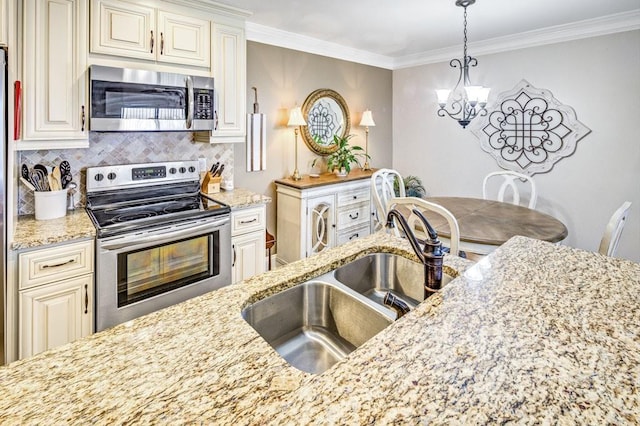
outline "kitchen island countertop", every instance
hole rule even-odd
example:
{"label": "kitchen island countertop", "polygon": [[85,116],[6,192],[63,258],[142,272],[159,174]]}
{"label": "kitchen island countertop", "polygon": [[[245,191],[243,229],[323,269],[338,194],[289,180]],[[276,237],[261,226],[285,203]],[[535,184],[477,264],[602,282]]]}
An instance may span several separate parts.
{"label": "kitchen island countertop", "polygon": [[367,342],[322,375],[309,375],[290,366],[241,318],[240,311],[247,304],[335,268],[367,253],[383,251],[414,257],[406,241],[378,233],[101,332],[75,342],[0,368],[0,418],[9,423],[179,424],[184,423],[247,424],[332,424],[501,423],[508,422],[533,423],[638,424],[640,408],[640,264],[517,236],[476,265],[454,256],[445,256],[446,272],[460,275],[444,289]]}

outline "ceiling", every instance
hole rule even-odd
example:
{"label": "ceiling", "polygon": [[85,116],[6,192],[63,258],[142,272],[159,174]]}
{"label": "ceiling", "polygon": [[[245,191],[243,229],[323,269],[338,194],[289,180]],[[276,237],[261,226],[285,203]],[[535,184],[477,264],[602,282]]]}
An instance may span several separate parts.
{"label": "ceiling", "polygon": [[[455,6],[455,0],[326,0],[322,1],[296,0],[220,0],[216,2],[247,10],[252,13],[247,19],[247,39],[318,53],[391,68],[445,59],[453,48],[461,51],[463,36],[463,8]],[[468,33],[470,53],[477,55],[470,47],[504,43],[508,40],[516,44],[540,37],[550,43],[549,33],[571,38],[578,38],[588,36],[640,28],[640,0],[479,0],[468,8]]]}

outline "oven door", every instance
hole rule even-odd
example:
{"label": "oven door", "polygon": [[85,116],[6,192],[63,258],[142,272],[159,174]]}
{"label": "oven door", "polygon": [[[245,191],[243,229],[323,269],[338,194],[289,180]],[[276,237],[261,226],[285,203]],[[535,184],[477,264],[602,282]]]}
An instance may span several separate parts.
{"label": "oven door", "polygon": [[112,326],[183,301],[230,284],[231,280],[231,240],[229,215],[223,215],[169,226],[148,231],[101,239],[97,240],[96,291],[96,332]]}

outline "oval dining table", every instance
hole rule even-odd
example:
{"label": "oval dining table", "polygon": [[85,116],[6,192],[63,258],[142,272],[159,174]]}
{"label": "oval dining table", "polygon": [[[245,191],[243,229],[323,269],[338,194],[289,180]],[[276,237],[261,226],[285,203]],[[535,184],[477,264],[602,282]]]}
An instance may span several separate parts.
{"label": "oval dining table", "polygon": [[[456,218],[458,223],[460,236],[460,250],[481,255],[490,253],[512,237],[518,235],[555,243],[562,241],[567,237],[568,231],[565,225],[557,219],[547,214],[529,208],[498,201],[463,197],[428,197],[428,201],[441,205],[451,212]],[[433,212],[425,212],[427,218],[445,244],[450,236],[450,230],[445,218]]]}

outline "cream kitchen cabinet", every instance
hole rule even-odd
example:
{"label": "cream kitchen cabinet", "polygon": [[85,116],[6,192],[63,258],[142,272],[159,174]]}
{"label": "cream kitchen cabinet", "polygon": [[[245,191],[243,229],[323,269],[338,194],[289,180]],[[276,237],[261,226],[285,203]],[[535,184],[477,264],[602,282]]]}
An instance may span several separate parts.
{"label": "cream kitchen cabinet", "polygon": [[232,255],[232,282],[236,283],[261,273],[265,271],[265,258],[266,206],[263,204],[256,207],[251,207],[232,210],[231,215]]}
{"label": "cream kitchen cabinet", "polygon": [[196,140],[203,142],[218,143],[244,143],[246,135],[246,43],[244,27],[213,23],[213,73],[216,99],[215,120],[215,130],[207,132],[199,132],[196,136]]}
{"label": "cream kitchen cabinet", "polygon": [[175,11],[150,7],[143,4],[116,0],[93,0],[91,4],[91,53],[102,54],[178,65],[182,66],[187,65],[206,68],[211,68],[211,47],[210,21],[196,16],[188,16]]}
{"label": "cream kitchen cabinet", "polygon": [[277,257],[279,263],[287,263],[319,253],[327,249],[370,234],[371,230],[371,220],[370,173],[359,170],[351,172],[348,178],[337,178],[330,174],[326,174],[316,179],[305,176],[301,181],[295,181],[289,178],[276,181],[278,203],[277,226]]}
{"label": "cream kitchen cabinet", "polygon": [[22,141],[28,141],[20,145],[19,149],[51,149],[88,147],[87,115],[88,109],[86,88],[87,84],[86,48],[87,38],[86,0],[31,0],[23,2],[23,36],[22,121]]}
{"label": "cream kitchen cabinet", "polygon": [[0,0],[0,46],[7,46],[8,36],[8,27],[7,12],[8,14],[7,5],[7,0]]}
{"label": "cream kitchen cabinet", "polygon": [[25,358],[91,334],[93,329],[94,259],[94,242],[90,240],[34,250],[20,253],[18,258],[19,306],[19,358]]}

